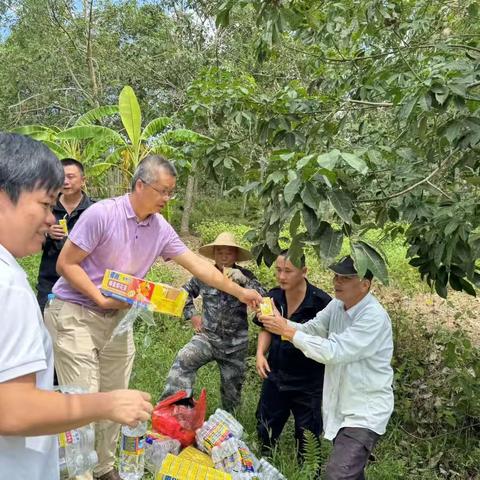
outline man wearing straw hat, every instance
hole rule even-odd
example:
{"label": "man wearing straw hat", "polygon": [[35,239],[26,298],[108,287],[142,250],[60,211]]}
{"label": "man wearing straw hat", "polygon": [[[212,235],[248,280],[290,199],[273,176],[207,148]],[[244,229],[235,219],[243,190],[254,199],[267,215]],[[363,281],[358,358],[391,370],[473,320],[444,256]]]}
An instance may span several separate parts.
{"label": "man wearing straw hat", "polygon": [[[185,318],[191,321],[196,333],[189,343],[178,353],[168,375],[162,399],[180,390],[185,390],[191,395],[197,370],[204,365],[215,360],[220,368],[222,407],[230,412],[238,406],[245,375],[245,363],[248,346],[248,323],[246,306],[235,297],[210,286],[194,276],[184,287],[189,295],[184,312]],[[200,247],[199,253],[215,261],[215,267],[241,286],[258,291],[262,296],[265,292],[251,271],[235,264],[251,259],[251,253],[237,244],[233,234],[224,231],[211,243]],[[196,310],[193,299],[199,296],[203,298],[203,306],[201,314]]]}

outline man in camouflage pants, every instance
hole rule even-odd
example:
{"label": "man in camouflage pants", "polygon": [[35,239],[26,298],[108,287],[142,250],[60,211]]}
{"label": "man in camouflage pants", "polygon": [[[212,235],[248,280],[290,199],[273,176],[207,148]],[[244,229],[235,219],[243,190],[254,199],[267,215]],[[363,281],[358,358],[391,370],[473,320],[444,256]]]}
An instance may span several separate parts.
{"label": "man in camouflage pants", "polygon": [[[209,286],[194,276],[184,287],[189,295],[183,316],[191,322],[196,333],[189,343],[179,351],[169,372],[162,398],[169,396],[180,390],[185,390],[191,396],[197,370],[204,365],[215,360],[220,368],[222,407],[230,412],[240,403],[241,391],[245,376],[245,363],[248,347],[248,323],[246,306],[230,295]],[[199,253],[214,260],[216,268],[222,271],[238,284],[258,291],[262,296],[265,292],[251,271],[236,265],[235,261],[244,261],[251,258],[250,252],[237,245],[232,234],[225,231],[219,235],[214,242],[200,248]],[[202,296],[203,304],[202,316],[196,311],[193,299]]]}

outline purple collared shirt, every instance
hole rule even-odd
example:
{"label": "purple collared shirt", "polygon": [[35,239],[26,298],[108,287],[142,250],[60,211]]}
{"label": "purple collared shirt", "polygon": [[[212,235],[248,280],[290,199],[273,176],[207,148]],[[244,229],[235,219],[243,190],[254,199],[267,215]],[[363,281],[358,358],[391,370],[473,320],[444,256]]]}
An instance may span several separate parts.
{"label": "purple collared shirt", "polygon": [[[111,269],[143,278],[149,270],[158,257],[168,260],[187,251],[187,248],[173,228],[160,214],[151,215],[143,221],[138,223],[130,201],[130,195],[126,195],[98,202],[85,211],[69,234],[70,241],[89,254],[80,264],[94,284],[100,289],[105,270]],[[53,292],[59,299],[98,310],[100,309],[95,303],[72,287],[65,278],[60,277],[53,288]]]}

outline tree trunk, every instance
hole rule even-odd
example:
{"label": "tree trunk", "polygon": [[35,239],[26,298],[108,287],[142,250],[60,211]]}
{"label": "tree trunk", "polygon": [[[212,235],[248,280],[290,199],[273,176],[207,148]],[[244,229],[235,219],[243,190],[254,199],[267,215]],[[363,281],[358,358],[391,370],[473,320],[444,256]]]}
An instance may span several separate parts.
{"label": "tree trunk", "polygon": [[194,192],[195,178],[191,173],[188,177],[186,191],[185,196],[184,207],[181,220],[180,235],[187,235],[190,233],[189,228],[189,224],[191,212],[193,207]]}

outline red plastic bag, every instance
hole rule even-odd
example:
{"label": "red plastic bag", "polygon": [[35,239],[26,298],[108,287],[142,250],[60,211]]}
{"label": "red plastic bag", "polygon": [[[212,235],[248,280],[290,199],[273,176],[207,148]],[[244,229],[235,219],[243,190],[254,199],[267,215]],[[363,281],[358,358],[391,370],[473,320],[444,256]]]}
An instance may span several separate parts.
{"label": "red plastic bag", "polygon": [[207,405],[206,398],[206,390],[202,389],[201,393],[197,401],[192,398],[185,406],[185,402],[178,403],[187,398],[187,393],[183,390],[161,401],[156,405],[152,414],[152,427],[154,431],[178,440],[183,447],[193,444],[195,440],[195,431],[203,425],[205,418]]}

